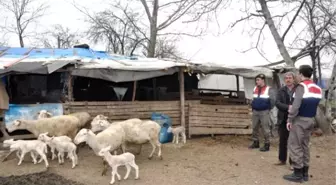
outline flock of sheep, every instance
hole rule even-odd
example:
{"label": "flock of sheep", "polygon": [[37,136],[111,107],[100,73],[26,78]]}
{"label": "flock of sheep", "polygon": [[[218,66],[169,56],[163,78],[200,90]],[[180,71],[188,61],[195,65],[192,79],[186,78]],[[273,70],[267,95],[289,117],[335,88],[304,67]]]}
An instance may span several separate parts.
{"label": "flock of sheep", "polygon": [[[33,134],[38,139],[34,140],[17,140],[9,139],[4,141],[3,144],[5,147],[9,147],[10,151],[3,161],[5,161],[10,154],[16,151],[16,154],[19,159],[18,165],[22,164],[25,154],[30,153],[34,164],[44,161],[47,168],[49,165],[46,155],[49,145],[52,155],[51,161],[56,158],[55,150],[59,151],[57,155],[59,164],[64,163],[64,154],[67,153],[67,158],[72,160],[72,168],[75,168],[78,163],[77,150],[77,145],[84,143],[88,144],[97,156],[103,157],[104,168],[101,175],[106,175],[107,167],[107,163],[112,169],[112,176],[110,184],[115,183],[115,175],[120,181],[121,178],[117,171],[118,166],[125,166],[127,171],[124,179],[128,178],[131,168],[135,168],[135,179],[139,179],[139,168],[135,161],[135,157],[132,153],[126,152],[127,143],[139,144],[139,149],[137,154],[140,154],[142,144],[149,142],[152,146],[152,150],[148,158],[152,159],[156,149],[158,148],[157,156],[162,159],[161,145],[159,138],[161,127],[157,122],[150,120],[142,120],[134,118],[123,121],[114,122],[110,123],[105,115],[98,115],[92,119],[89,113],[85,112],[81,112],[58,116],[54,116],[49,112],[45,110],[41,110],[38,114],[37,120],[15,120],[10,124],[6,126],[9,133],[18,130],[27,130]],[[169,127],[167,132],[172,132],[174,136],[173,143],[178,143],[179,135],[182,135],[183,143],[186,143],[185,127],[180,126],[175,128]],[[121,149],[122,153],[117,156],[117,149]],[[85,127],[90,123],[91,130]],[[115,153],[112,156],[110,152]],[[39,161],[36,160],[40,157]]]}

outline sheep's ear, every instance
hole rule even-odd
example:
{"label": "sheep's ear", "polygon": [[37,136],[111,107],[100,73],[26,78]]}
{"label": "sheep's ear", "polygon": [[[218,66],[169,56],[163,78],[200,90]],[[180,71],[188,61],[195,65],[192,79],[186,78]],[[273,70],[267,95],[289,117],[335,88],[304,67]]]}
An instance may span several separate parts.
{"label": "sheep's ear", "polygon": [[47,113],[49,116],[53,116],[53,114],[51,112],[47,112]]}
{"label": "sheep's ear", "polygon": [[50,133],[48,132],[43,133],[46,135],[47,135]]}
{"label": "sheep's ear", "polygon": [[105,148],[107,152],[108,151],[111,149],[111,146],[108,146]]}
{"label": "sheep's ear", "polygon": [[108,117],[103,115],[103,116],[107,121]]}

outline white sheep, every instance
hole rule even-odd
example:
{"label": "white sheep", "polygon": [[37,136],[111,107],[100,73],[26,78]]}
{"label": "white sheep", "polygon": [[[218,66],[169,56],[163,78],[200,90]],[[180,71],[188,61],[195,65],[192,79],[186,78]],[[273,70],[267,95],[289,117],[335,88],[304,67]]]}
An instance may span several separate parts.
{"label": "white sheep", "polygon": [[[10,146],[10,152],[16,151],[20,150],[21,152],[20,159],[18,165],[21,165],[22,162],[26,153],[34,151],[32,152],[34,152],[38,153],[44,161],[45,162],[45,166],[48,168],[49,165],[45,154],[47,153],[47,146],[44,142],[37,140],[23,140],[19,142],[17,142],[15,143]],[[31,155],[34,161],[34,164],[36,164],[36,159],[34,155]]]}
{"label": "white sheep", "polygon": [[[112,125],[108,127],[108,128],[101,132],[96,135],[90,130],[88,129],[81,129],[76,136],[74,140],[74,143],[78,145],[79,144],[83,142],[85,142],[92,148],[96,155],[98,155],[99,151],[103,148],[109,146],[111,147],[110,150],[115,152],[120,146],[124,154],[125,150],[125,133],[122,127],[118,125]],[[105,160],[104,163],[104,168],[102,174],[103,176],[104,174],[105,176],[107,168]]]}
{"label": "white sheep", "polygon": [[172,143],[176,143],[177,145],[179,142],[179,135],[181,135],[183,143],[185,144],[186,143],[186,139],[185,128],[186,127],[180,126],[174,128],[170,126],[171,127],[168,127],[167,131],[168,133],[172,133],[173,135],[173,139]]}
{"label": "white sheep", "polygon": [[[16,140],[12,139],[8,139],[3,141],[3,146],[5,147],[9,147],[13,144],[24,140]],[[32,162],[35,164],[36,164],[36,158],[35,153],[36,152],[32,151],[30,153],[33,160]],[[10,151],[5,157],[6,158],[3,158],[2,162],[6,161],[9,155],[13,153],[11,152],[15,152],[14,151]],[[20,158],[20,154],[21,150],[16,150],[16,154],[18,158],[19,160]],[[42,160],[42,157],[39,162],[38,162],[39,164]]]}
{"label": "white sheep", "polygon": [[37,114],[37,119],[39,120],[40,119],[49,118],[53,116],[53,114],[52,113],[48,111],[43,109],[44,110],[40,110]]}
{"label": "white sheep", "polygon": [[72,168],[76,168],[75,167],[78,163],[78,157],[76,153],[76,148],[77,148],[75,144],[71,142],[67,141],[63,141],[55,140],[53,136],[51,139],[46,141],[48,143],[52,143],[55,147],[58,152],[58,160],[59,164],[63,164],[64,162],[64,153],[66,152],[68,153],[68,157],[72,160]]}
{"label": "white sheep", "polygon": [[[42,133],[38,136],[38,140],[40,140],[47,143],[47,145],[51,148],[52,158],[51,160],[54,160],[55,156],[56,158],[55,149],[56,147],[54,143],[49,142],[47,142],[51,140],[51,137],[48,136],[49,133],[47,131],[46,133]],[[72,142],[72,139],[67,136],[57,136],[53,138],[55,139],[53,140],[57,141]],[[70,158],[69,154],[68,157],[69,158]]]}
{"label": "white sheep", "polygon": [[123,121],[116,122],[110,123],[106,120],[106,116],[101,115],[97,115],[93,120],[95,120],[91,122],[91,129],[95,131],[98,131],[103,130],[107,128],[111,125],[121,125],[125,132],[126,136],[126,142],[130,143],[139,144],[140,146],[139,152],[140,154],[142,144],[148,143],[149,141],[153,148],[148,158],[151,160],[156,149],[157,146],[158,148],[158,155],[160,159],[162,159],[161,148],[161,144],[159,141],[159,135],[161,127],[160,126],[157,122],[150,120],[141,120],[137,118],[130,119]]}
{"label": "white sheep", "polygon": [[103,148],[99,151],[98,155],[104,157],[104,160],[106,160],[112,169],[112,175],[111,179],[110,184],[114,184],[115,180],[115,175],[117,175],[118,180],[121,180],[121,178],[117,170],[119,166],[125,166],[127,171],[124,177],[124,180],[126,180],[130,174],[131,168],[132,166],[135,170],[135,179],[139,179],[139,168],[137,164],[135,162],[135,156],[132,154],[128,152],[118,155],[111,155],[109,151],[111,150],[111,147],[109,146],[104,148]]}
{"label": "white sheep", "polygon": [[89,124],[92,119],[89,113],[87,112],[78,112],[74,113],[68,114],[68,116],[73,116],[79,119],[79,131],[82,127],[83,129],[86,125],[90,125]]}
{"label": "white sheep", "polygon": [[56,116],[49,118],[45,118],[38,120],[14,120],[12,124],[10,124],[6,125],[8,132],[12,132],[16,130],[27,130],[33,134],[36,138],[40,135],[39,134],[47,132],[52,136],[67,136],[71,138],[75,137],[80,127],[79,119],[77,117],[66,115],[62,115],[60,116]]}

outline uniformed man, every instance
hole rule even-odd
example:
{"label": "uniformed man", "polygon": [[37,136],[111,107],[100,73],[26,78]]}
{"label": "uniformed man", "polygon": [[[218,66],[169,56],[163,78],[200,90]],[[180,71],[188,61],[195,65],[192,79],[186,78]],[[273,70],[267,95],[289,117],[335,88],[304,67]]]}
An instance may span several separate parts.
{"label": "uniformed man", "polygon": [[270,127],[269,123],[270,119],[270,110],[274,107],[275,101],[275,99],[273,91],[270,87],[266,85],[265,80],[265,76],[264,74],[260,74],[255,77],[256,85],[253,92],[252,109],[253,110],[252,117],[252,124],[253,128],[252,137],[253,143],[248,147],[251,149],[259,148],[259,130],[260,126],[262,127],[264,138],[264,146],[259,150],[263,152],[269,151],[270,147]]}
{"label": "uniformed man", "polygon": [[282,178],[293,182],[297,182],[308,181],[309,157],[310,159],[309,146],[309,142],[311,133],[313,129],[314,120],[320,100],[322,99],[322,89],[318,86],[310,79],[314,70],[308,65],[302,65],[299,69],[299,75],[301,79],[301,83],[297,87],[293,96],[294,100],[292,106],[289,107],[289,111],[287,123],[287,129],[290,131],[288,144],[289,154],[294,168],[294,172],[290,175],[286,175]]}

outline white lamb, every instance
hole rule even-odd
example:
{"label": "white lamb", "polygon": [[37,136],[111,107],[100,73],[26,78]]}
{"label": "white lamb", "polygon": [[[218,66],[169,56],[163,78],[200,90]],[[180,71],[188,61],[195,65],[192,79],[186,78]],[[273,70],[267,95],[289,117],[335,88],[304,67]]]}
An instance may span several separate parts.
{"label": "white lamb", "polygon": [[173,139],[172,143],[174,143],[178,144],[179,142],[179,135],[181,135],[183,143],[185,144],[186,142],[186,140],[185,127],[181,126],[180,126],[173,128],[174,127],[169,127],[167,130],[168,133],[173,133]]}
{"label": "white lamb", "polygon": [[53,114],[52,113],[48,111],[43,109],[44,110],[40,110],[37,114],[37,119],[39,120],[40,119],[49,118],[53,116]]}
{"label": "white lamb", "polygon": [[106,120],[106,116],[100,115],[99,115],[95,117],[91,123],[91,129],[96,132],[105,129],[111,125],[121,125],[125,132],[126,136],[126,142],[129,143],[139,144],[140,146],[138,154],[139,152],[140,154],[142,144],[148,143],[149,141],[153,148],[148,158],[152,159],[154,153],[157,147],[158,147],[158,156],[161,160],[162,159],[161,148],[161,144],[159,141],[159,135],[161,127],[160,126],[157,122],[150,120],[141,120],[137,118],[129,119],[128,120],[110,123]]}
{"label": "white lamb", "polygon": [[118,155],[111,155],[109,151],[111,150],[111,147],[109,146],[104,148],[103,148],[99,151],[98,155],[104,157],[104,160],[106,160],[112,169],[112,175],[111,179],[110,184],[114,184],[115,180],[115,175],[117,175],[118,180],[121,180],[121,178],[117,170],[119,166],[125,166],[127,170],[125,176],[124,175],[124,180],[126,180],[130,174],[131,168],[132,166],[135,170],[135,179],[139,179],[139,168],[137,164],[135,162],[135,156],[132,154],[128,152]]}
{"label": "white lamb", "polygon": [[[47,132],[45,133],[43,133],[38,136],[38,140],[40,140],[47,143],[47,145],[51,148],[52,158],[51,160],[54,160],[55,156],[56,158],[55,149],[56,147],[54,143],[52,142],[47,142],[51,140],[51,137],[48,136],[49,133]],[[72,142],[72,139],[67,136],[58,136],[53,138],[55,139],[53,140],[61,142],[63,141],[66,142]],[[69,154],[68,153],[68,158],[70,158]]]}
{"label": "white lamb", "polygon": [[[13,144],[21,141],[25,141],[24,140],[20,140],[8,139],[9,140],[4,140],[3,142],[3,146],[5,147],[9,147]],[[36,164],[36,158],[35,154],[36,155],[34,151],[31,151],[30,153],[33,160],[32,162],[35,164]],[[10,154],[11,154],[15,151],[10,151],[4,158],[2,161],[3,162],[7,160],[8,156],[10,156]],[[20,158],[20,156],[21,150],[17,150],[16,153],[16,154],[18,158],[19,160]],[[42,157],[39,162],[38,162],[39,164],[42,160]]]}
{"label": "white lamb", "polygon": [[54,137],[53,137],[46,143],[52,143],[55,147],[58,152],[58,160],[59,164],[63,164],[64,162],[64,153],[66,152],[68,153],[68,157],[72,160],[72,168],[75,168],[76,165],[78,165],[78,157],[76,153],[76,148],[77,148],[75,144],[71,142],[67,141],[62,141],[54,140]]}
{"label": "white lamb", "polygon": [[[90,130],[88,129],[81,129],[76,136],[74,140],[74,143],[78,145],[79,144],[83,142],[85,142],[91,147],[97,156],[99,152],[102,148],[104,148],[110,145],[110,151],[116,151],[120,146],[124,154],[125,150],[125,133],[122,127],[118,125],[112,125],[108,127],[108,128],[101,132],[96,135]],[[104,168],[102,174],[103,176],[104,174],[105,176],[107,168],[105,160],[104,163]]]}
{"label": "white lamb", "polygon": [[[18,165],[21,165],[22,162],[26,153],[34,151],[32,152],[34,152],[38,153],[44,161],[45,163],[46,168],[48,168],[49,165],[45,154],[47,153],[47,146],[44,142],[37,140],[23,140],[19,142],[17,142],[15,143],[10,146],[10,152],[16,151],[20,150],[21,152],[20,159]],[[31,155],[34,161],[34,164],[36,164],[36,159],[34,155]]]}

